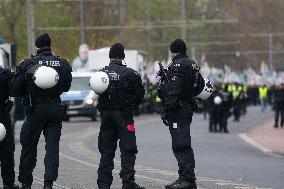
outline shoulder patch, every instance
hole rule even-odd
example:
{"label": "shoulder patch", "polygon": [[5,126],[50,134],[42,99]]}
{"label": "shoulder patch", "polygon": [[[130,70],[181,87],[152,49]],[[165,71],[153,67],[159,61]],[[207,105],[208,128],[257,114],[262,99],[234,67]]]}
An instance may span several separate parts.
{"label": "shoulder patch", "polygon": [[194,70],[198,70],[199,72],[200,68],[196,61],[192,61],[192,67]]}

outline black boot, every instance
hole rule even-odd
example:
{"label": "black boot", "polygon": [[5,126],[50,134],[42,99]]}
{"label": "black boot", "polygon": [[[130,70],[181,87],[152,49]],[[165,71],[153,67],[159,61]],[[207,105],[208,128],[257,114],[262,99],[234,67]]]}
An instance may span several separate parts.
{"label": "black boot", "polygon": [[134,182],[132,183],[127,183],[123,184],[122,189],[145,189],[145,188],[140,186]]}
{"label": "black boot", "polygon": [[44,181],[44,185],[43,189],[52,189],[53,183],[53,181]]}
{"label": "black boot", "polygon": [[19,186],[14,184],[12,185],[5,185],[4,184],[3,189],[19,189]]}
{"label": "black boot", "polygon": [[191,182],[187,181],[183,180],[185,181],[180,181],[175,184],[171,185],[171,187],[165,189],[197,189],[197,185],[196,185],[195,181]]}
{"label": "black boot", "polygon": [[179,179],[171,183],[166,185],[165,188],[167,189],[171,189],[172,187],[173,186],[178,184],[182,181]]}
{"label": "black boot", "polygon": [[26,184],[22,184],[21,188],[19,189],[31,189],[31,185]]}

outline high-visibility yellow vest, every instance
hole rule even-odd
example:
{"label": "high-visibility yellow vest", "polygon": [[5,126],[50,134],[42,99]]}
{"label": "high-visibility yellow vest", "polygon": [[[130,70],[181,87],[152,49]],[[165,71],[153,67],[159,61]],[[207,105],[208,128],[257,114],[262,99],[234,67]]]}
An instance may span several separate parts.
{"label": "high-visibility yellow vest", "polygon": [[244,85],[243,88],[244,92],[247,93],[247,85]]}
{"label": "high-visibility yellow vest", "polygon": [[161,99],[157,96],[155,100],[156,103],[160,103],[161,101]]}
{"label": "high-visibility yellow vest", "polygon": [[243,99],[244,96],[242,95],[243,93],[243,86],[238,86],[237,90],[239,94],[237,95],[241,98],[239,99]]}
{"label": "high-visibility yellow vest", "polygon": [[231,94],[232,90],[232,85],[228,85],[228,90],[227,88],[228,92],[230,92]]}
{"label": "high-visibility yellow vest", "polygon": [[259,87],[259,97],[260,99],[264,99],[267,98],[268,88],[266,87]]}
{"label": "high-visibility yellow vest", "polygon": [[239,88],[240,90],[239,86],[238,89],[234,84],[232,87],[232,94],[234,99],[236,99],[239,95],[240,93]]}

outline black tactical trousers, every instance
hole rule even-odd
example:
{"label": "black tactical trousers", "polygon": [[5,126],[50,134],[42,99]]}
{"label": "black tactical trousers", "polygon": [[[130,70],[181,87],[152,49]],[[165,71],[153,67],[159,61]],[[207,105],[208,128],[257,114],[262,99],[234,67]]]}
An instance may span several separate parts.
{"label": "black tactical trousers", "polygon": [[191,146],[190,125],[190,123],[177,123],[177,128],[174,128],[172,124],[169,128],[172,139],[172,146],[173,152],[178,162],[179,170],[178,169],[179,177],[180,179],[185,180],[192,182],[196,180],[194,170],[195,166],[195,162],[193,150]]}
{"label": "black tactical trousers", "polygon": [[239,102],[235,102],[233,106],[233,109],[234,121],[239,121],[240,117],[240,105],[236,103],[238,103]]}
{"label": "black tactical trousers", "polygon": [[9,117],[0,117],[0,123],[1,123],[5,126],[6,130],[6,135],[3,141],[0,142],[0,156],[1,170],[1,174],[3,181],[3,185],[13,185],[15,181],[14,161],[14,157],[15,145],[14,141],[13,130],[11,126],[11,121]]}
{"label": "black tactical trousers", "polygon": [[283,127],[284,125],[284,108],[282,107],[280,107],[276,106],[275,109],[275,125],[273,126],[278,127],[279,119],[280,116],[280,126]]}
{"label": "black tactical trousers", "polygon": [[20,140],[22,147],[21,155],[20,159],[19,176],[18,178],[20,182],[24,184],[31,185],[33,180],[32,172],[36,165],[37,157],[37,147],[42,130],[44,135],[46,144],[45,147],[46,152],[44,162],[45,166],[45,170],[44,179],[48,181],[54,181],[58,178],[59,156],[59,144],[61,133],[62,124],[62,119],[64,115],[64,112],[60,104],[42,104],[33,106],[27,113],[27,118],[22,127],[20,135]]}
{"label": "black tactical trousers", "polygon": [[130,183],[134,182],[135,169],[134,169],[136,157],[137,151],[138,153],[136,142],[135,130],[133,118],[132,114],[130,112],[129,114],[123,111],[113,110],[108,111],[102,111],[102,119],[98,143],[99,150],[101,154],[101,158],[99,167],[98,172],[98,178],[97,182],[99,189],[109,189],[113,181],[112,172],[114,168],[114,164],[113,160],[115,156],[115,152],[117,147],[117,142],[119,139],[119,144],[121,155],[121,166],[122,168],[120,174],[123,183]]}
{"label": "black tactical trousers", "polygon": [[193,111],[191,106],[186,106],[178,109],[168,113],[168,116],[170,124],[169,128],[172,140],[172,149],[175,156],[178,162],[179,169],[178,171],[179,175],[179,179],[186,180],[190,182],[195,182],[196,179],[194,171],[195,167],[195,162],[193,150],[191,146],[190,123],[191,125],[192,119]]}
{"label": "black tactical trousers", "polygon": [[222,132],[222,131],[224,132],[228,132],[227,126],[227,122],[229,115],[229,109],[225,108],[222,108],[220,112],[220,127],[219,131]]}
{"label": "black tactical trousers", "polygon": [[215,132],[220,130],[221,129],[222,117],[222,113],[220,109],[221,108],[217,108],[215,107],[210,110],[209,125],[209,130],[210,132],[214,131]]}

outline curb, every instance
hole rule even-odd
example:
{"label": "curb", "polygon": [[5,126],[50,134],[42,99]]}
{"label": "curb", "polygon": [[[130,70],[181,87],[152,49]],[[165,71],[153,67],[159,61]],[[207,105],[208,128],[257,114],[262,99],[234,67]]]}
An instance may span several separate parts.
{"label": "curb", "polygon": [[241,133],[240,132],[239,137],[252,146],[261,150],[262,152],[267,153],[272,153],[274,152],[270,149],[266,147],[261,144],[258,143],[249,137],[248,136],[246,133]]}
{"label": "curb", "polygon": [[265,127],[267,124],[271,125],[271,121],[273,121],[272,117],[271,119],[264,120],[263,124],[257,126],[257,124],[255,127],[248,130],[243,133],[240,133],[238,134],[241,139],[247,143],[263,152],[263,153],[277,157],[282,158],[284,157],[284,153],[276,150],[254,139],[250,134],[262,127]]}

